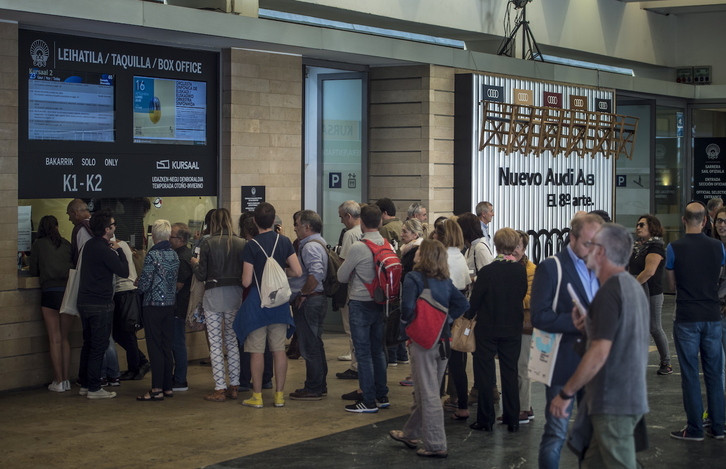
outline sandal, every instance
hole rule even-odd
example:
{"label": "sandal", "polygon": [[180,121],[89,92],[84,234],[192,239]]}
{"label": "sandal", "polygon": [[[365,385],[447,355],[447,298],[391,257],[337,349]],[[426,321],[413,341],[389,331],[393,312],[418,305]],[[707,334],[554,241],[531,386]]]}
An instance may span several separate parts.
{"label": "sandal", "polygon": [[425,449],[425,448],[421,448],[417,450],[416,454],[419,456],[425,457],[440,458],[447,458],[448,456],[448,452],[444,450],[440,451],[431,451]]}
{"label": "sandal", "polygon": [[225,402],[226,400],[226,389],[219,389],[221,390],[216,390],[212,393],[204,397],[204,400],[215,402]]}
{"label": "sandal", "polygon": [[416,449],[418,442],[418,440],[412,439],[406,439],[404,436],[403,431],[399,430],[389,430],[389,436],[393,439],[402,443],[406,446],[411,449]]}
{"label": "sandal", "polygon": [[164,397],[169,398],[173,398],[174,396],[173,390],[165,390],[163,391]]}
{"label": "sandal", "polygon": [[466,421],[470,416],[471,415],[464,416],[460,415],[455,412],[454,412],[451,417],[452,420],[459,421]]}
{"label": "sandal", "polygon": [[164,396],[163,391],[153,392],[155,391],[149,390],[145,395],[141,396],[137,396],[136,400],[139,401],[162,401],[164,400]]}

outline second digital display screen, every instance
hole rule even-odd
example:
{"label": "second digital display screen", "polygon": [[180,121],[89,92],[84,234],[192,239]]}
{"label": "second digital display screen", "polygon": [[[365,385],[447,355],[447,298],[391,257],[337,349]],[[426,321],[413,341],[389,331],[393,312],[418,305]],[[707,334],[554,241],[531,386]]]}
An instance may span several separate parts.
{"label": "second digital display screen", "polygon": [[152,143],[206,145],[206,121],[207,117],[206,82],[155,78],[135,76],[133,82],[134,89],[133,120],[134,133],[133,138],[134,143]]}

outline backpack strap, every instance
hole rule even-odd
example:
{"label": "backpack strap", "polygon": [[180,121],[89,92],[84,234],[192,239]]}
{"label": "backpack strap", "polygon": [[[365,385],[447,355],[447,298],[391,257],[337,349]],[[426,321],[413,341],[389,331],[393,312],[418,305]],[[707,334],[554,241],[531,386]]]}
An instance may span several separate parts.
{"label": "backpack strap", "polygon": [[[268,256],[264,249],[261,245],[257,240],[253,238],[252,241],[253,241],[258,245],[260,249],[266,257],[269,260],[274,254],[275,249],[279,240],[279,234],[278,232],[275,243],[273,247],[272,254]],[[255,270],[253,265],[253,276],[254,276],[260,298],[262,297],[261,293],[261,289],[259,280],[257,279]],[[264,267],[263,270],[264,272]]]}
{"label": "backpack strap", "polygon": [[556,306],[558,302],[562,279],[562,269],[560,259],[555,256],[550,257],[554,260],[557,268],[557,284],[556,291],[553,302],[552,307],[553,311],[556,311]]}

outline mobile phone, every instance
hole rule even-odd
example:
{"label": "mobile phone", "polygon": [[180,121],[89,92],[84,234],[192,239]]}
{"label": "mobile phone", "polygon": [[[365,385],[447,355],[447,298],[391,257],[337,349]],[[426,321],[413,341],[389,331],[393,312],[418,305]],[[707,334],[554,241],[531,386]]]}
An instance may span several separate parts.
{"label": "mobile phone", "polygon": [[574,304],[578,309],[583,316],[587,316],[587,311],[583,305],[582,301],[579,298],[577,294],[571,284],[572,283],[567,283],[567,289],[571,297]]}
{"label": "mobile phone", "polygon": [[200,247],[195,247],[194,252],[194,257],[197,258],[198,258],[200,251]]}

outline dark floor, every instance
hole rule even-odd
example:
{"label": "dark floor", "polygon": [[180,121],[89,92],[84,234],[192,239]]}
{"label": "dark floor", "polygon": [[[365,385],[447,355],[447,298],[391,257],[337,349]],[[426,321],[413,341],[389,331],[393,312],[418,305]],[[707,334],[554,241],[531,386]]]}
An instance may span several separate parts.
{"label": "dark floor", "polygon": [[[541,413],[530,424],[521,426],[519,433],[511,434],[501,425],[491,433],[472,431],[465,422],[451,421],[447,411],[445,424],[448,441],[449,459],[435,460],[416,456],[416,452],[389,438],[388,430],[401,429],[407,418],[403,416],[354,429],[328,435],[288,446],[227,461],[206,467],[211,468],[257,468],[280,467],[311,468],[360,468],[386,466],[405,467],[434,465],[461,468],[537,468],[537,453],[544,423]],[[651,346],[648,380],[648,392],[651,411],[647,417],[650,448],[637,456],[643,467],[685,468],[690,467],[721,467],[726,451],[726,443],[707,438],[704,442],[688,442],[671,439],[668,432],[681,428],[686,421],[682,405],[678,362],[671,339],[673,296],[666,296],[663,323],[670,342],[675,374],[668,376],[657,376],[658,355],[655,347]],[[541,410],[544,406],[544,393],[542,384],[533,384],[533,407]],[[575,457],[566,447],[562,453],[561,468],[566,469],[578,467]]]}
{"label": "dark floor", "polygon": [[[137,403],[134,397],[150,389],[150,376],[140,381],[124,381],[121,387],[113,388],[118,394],[116,400],[90,401],[78,395],[78,388],[59,394],[40,388],[0,393],[0,469],[53,468],[135,468],[174,469],[208,467],[213,468],[356,468],[437,466],[456,468],[536,468],[538,447],[543,430],[544,386],[535,382],[532,387],[532,403],[536,419],[512,435],[501,425],[491,433],[470,431],[466,422],[455,422],[446,417],[449,459],[432,460],[421,457],[388,437],[389,430],[402,428],[407,417],[412,388],[402,387],[397,383],[411,373],[409,364],[388,368],[389,397],[392,408],[373,414],[352,414],[344,411],[341,396],[357,387],[357,381],[335,379],[332,374],[345,370],[349,364],[336,359],[349,348],[344,334],[328,333],[324,337],[330,373],[328,381],[329,396],[318,402],[287,401],[284,408],[271,407],[272,390],[263,390],[265,408],[257,410],[242,406],[239,400],[213,404],[202,398],[212,391],[211,369],[196,362],[189,364],[189,390],[158,403]],[[670,340],[675,374],[657,377],[658,355],[653,345],[650,350],[648,381],[651,412],[647,417],[651,446],[638,457],[645,467],[686,468],[723,467],[726,446],[723,441],[686,442],[670,439],[667,433],[681,428],[686,421],[681,401],[679,365]],[[289,360],[287,378],[287,393],[302,385],[305,374],[304,360]],[[674,297],[668,295],[664,308],[664,326],[670,339]],[[564,448],[560,466],[565,469],[577,468],[576,456]],[[249,397],[249,393],[242,393],[241,399]]]}

